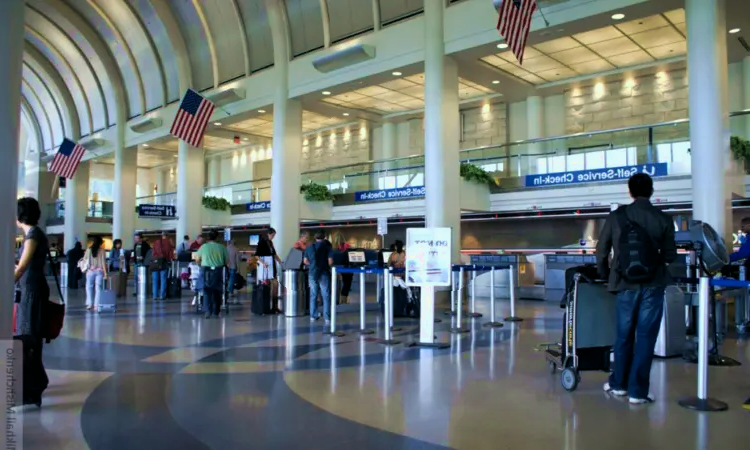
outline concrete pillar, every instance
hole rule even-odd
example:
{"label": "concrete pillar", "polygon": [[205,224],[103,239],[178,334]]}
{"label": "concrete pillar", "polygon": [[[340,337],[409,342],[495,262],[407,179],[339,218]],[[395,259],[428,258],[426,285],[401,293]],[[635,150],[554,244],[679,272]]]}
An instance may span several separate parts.
{"label": "concrete pillar", "polygon": [[299,210],[300,164],[302,149],[302,107],[299,100],[289,99],[288,81],[290,56],[287,41],[287,33],[284,6],[283,2],[278,0],[266,0],[269,23],[271,27],[273,40],[275,78],[278,80],[274,101],[273,139],[271,189],[271,226],[278,232],[274,243],[277,252],[283,259],[298,237],[299,227]]}
{"label": "concrete pillar", "polygon": [[[544,137],[544,102],[542,97],[538,96],[531,96],[527,98],[526,105],[527,139],[538,139]],[[536,167],[536,157],[532,156],[544,153],[544,145],[541,143],[531,143],[524,146],[519,146],[511,150],[512,154],[521,154],[521,166],[528,169],[523,175],[531,173],[528,170]]]}
{"label": "concrete pillar", "polygon": [[90,180],[89,173],[89,161],[81,162],[73,178],[66,181],[65,196],[64,244],[64,251],[70,250],[74,246],[75,242],[80,241],[85,246],[87,241],[86,220],[90,208],[89,189]]}
{"label": "concrete pillar", "polygon": [[426,198],[426,227],[448,227],[452,228],[453,256],[454,262],[459,262],[461,213],[460,209],[459,166],[459,132],[458,73],[455,61],[445,54],[444,33],[444,6],[442,1],[425,2],[425,176]]}
{"label": "concrete pillar", "polygon": [[396,146],[397,150],[395,156],[398,157],[403,157],[408,156],[412,153],[410,150],[410,127],[408,121],[397,123],[396,128],[397,140]]}
{"label": "concrete pillar", "polygon": [[167,192],[168,176],[168,171],[163,168],[156,168],[156,177],[155,175],[157,189],[156,190],[158,194],[163,194]]}
{"label": "concrete pillar", "polygon": [[[4,211],[0,219],[0,249],[14,249],[17,230],[16,221],[17,200],[16,196],[17,188],[18,147],[20,114],[22,55],[24,43],[24,25],[21,19],[24,15],[24,0],[5,0],[0,3],[0,20],[2,24],[3,36],[0,40],[0,58],[3,62],[3,68],[0,72],[0,87],[3,93],[0,105],[0,138],[5,155],[3,162],[0,166],[0,210]],[[0,316],[0,339],[12,339],[12,316],[9,312],[13,310],[13,288],[14,256],[13,252],[4,250],[0,259],[0,306],[3,312]],[[3,407],[3,420],[8,411]],[[2,438],[6,438],[4,430]]]}
{"label": "concrete pillar", "polygon": [[[750,56],[744,58],[743,63],[743,76],[744,98],[744,104],[743,109],[750,110]],[[745,127],[745,138],[750,140],[750,114],[745,116],[744,115]]]}
{"label": "concrete pillar", "polygon": [[204,180],[204,151],[200,148],[193,147],[183,141],[180,141],[178,151],[177,184],[177,200],[176,211],[178,216],[177,231],[177,236],[194,236],[202,232],[202,203]]}
{"label": "concrete pillar", "polygon": [[383,159],[390,159],[398,156],[397,149],[397,137],[396,124],[392,122],[384,122],[382,125],[382,134],[381,139],[382,149],[381,154]]}
{"label": "concrete pillar", "polygon": [[725,176],[730,166],[728,105],[725,3],[721,0],[686,0],[686,15],[688,30],[688,49],[689,107],[694,218],[710,224],[731,246],[731,201]]}
{"label": "concrete pillar", "polygon": [[222,184],[221,179],[221,159],[218,157],[213,157],[208,159],[207,164],[207,172],[208,178],[206,186],[209,187],[213,187]]}
{"label": "concrete pillar", "polygon": [[[124,248],[131,248],[133,243],[133,235],[135,228],[135,203],[137,179],[137,147],[125,148],[124,131],[122,139],[115,148],[114,180],[113,193],[114,197],[113,214],[113,238],[122,240]],[[118,132],[118,141],[120,137]]]}

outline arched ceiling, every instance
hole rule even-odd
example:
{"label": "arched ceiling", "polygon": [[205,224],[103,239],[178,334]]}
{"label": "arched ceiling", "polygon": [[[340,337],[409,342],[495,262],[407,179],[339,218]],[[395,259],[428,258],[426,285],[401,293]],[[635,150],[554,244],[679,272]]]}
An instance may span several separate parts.
{"label": "arched ceiling", "polygon": [[[34,128],[25,132],[35,136],[44,151],[54,149],[64,137],[79,139],[178,101],[184,89],[208,90],[273,65],[273,49],[270,25],[266,15],[267,0],[26,0],[23,81],[23,124]],[[294,58],[422,11],[424,0],[269,0],[283,2],[290,31],[289,41]]]}

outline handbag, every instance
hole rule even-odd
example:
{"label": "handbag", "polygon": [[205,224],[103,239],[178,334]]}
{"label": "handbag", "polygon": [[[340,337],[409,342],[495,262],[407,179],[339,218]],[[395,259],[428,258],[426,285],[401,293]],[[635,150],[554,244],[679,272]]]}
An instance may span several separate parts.
{"label": "handbag", "polygon": [[[91,257],[92,259],[91,253],[89,249],[87,249],[85,254],[83,258],[82,259],[78,261],[77,266],[82,273],[84,273],[88,271],[91,265]],[[50,264],[51,262],[51,257],[50,259]]]}

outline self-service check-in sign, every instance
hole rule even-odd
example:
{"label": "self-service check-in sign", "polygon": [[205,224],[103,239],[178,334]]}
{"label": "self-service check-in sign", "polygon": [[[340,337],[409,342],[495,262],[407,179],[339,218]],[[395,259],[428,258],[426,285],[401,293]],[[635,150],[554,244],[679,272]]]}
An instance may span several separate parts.
{"label": "self-service check-in sign", "polygon": [[172,219],[176,217],[176,207],[172,205],[160,205],[142,204],[138,206],[138,213],[139,217],[158,218],[168,219]]}

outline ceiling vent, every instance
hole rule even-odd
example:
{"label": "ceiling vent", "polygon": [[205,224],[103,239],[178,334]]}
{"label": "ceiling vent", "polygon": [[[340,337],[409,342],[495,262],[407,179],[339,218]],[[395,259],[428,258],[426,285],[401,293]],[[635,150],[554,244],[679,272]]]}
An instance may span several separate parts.
{"label": "ceiling vent", "polygon": [[220,107],[242,100],[246,99],[246,93],[244,89],[227,89],[220,92],[214,94],[207,97],[212,103],[218,107]]}
{"label": "ceiling vent", "polygon": [[346,48],[316,59],[312,63],[315,69],[323,73],[327,73],[375,58],[376,54],[375,47],[372,46],[359,44]]}
{"label": "ceiling vent", "polygon": [[131,130],[137,133],[144,133],[160,128],[163,124],[163,120],[160,118],[146,118],[148,119],[141,120],[129,126]]}

